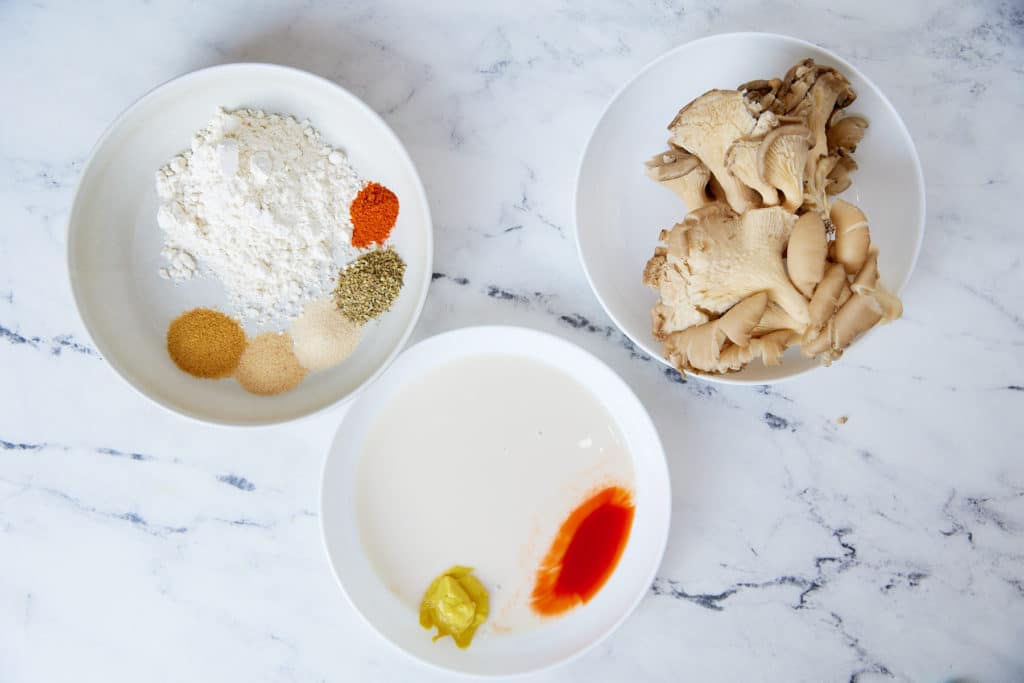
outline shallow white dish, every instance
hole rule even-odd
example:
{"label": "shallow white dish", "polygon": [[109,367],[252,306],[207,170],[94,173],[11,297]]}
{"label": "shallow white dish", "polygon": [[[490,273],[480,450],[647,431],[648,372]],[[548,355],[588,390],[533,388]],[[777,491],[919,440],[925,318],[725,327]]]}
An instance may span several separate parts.
{"label": "shallow white dish", "polygon": [[[364,103],[337,84],[297,69],[267,64],[232,64],[195,71],[158,87],[127,109],[102,136],[83,170],[68,221],[68,261],[71,286],[81,318],[101,355],[130,385],[165,408],[207,422],[236,425],[256,425],[278,423],[308,415],[348,398],[383,370],[402,347],[418,319],[430,281],[432,266],[432,223],[423,185],[404,147],[384,121]],[[257,108],[309,119],[327,143],[345,150],[361,178],[382,183],[398,194],[401,209],[391,240],[407,265],[404,289],[391,311],[369,327],[357,352],[338,368],[309,375],[295,391],[269,398],[247,394],[235,380],[199,380],[180,371],[166,355],[167,324],[180,313],[198,306],[223,307],[227,300],[219,283],[207,277],[176,286],[158,277],[162,236],[156,222],[155,172],[175,154],[187,149],[195,131],[205,126],[219,106]]]}
{"label": "shallow white dish", "polygon": [[[353,403],[346,414],[324,466],[320,512],[326,551],[337,579],[353,606],[373,629],[398,648],[430,666],[456,672],[487,676],[515,675],[547,668],[578,656],[610,634],[629,615],[649,589],[662,556],[667,538],[671,502],[669,478],[662,447],[655,428],[639,400],[617,375],[597,359],[564,340],[532,330],[507,327],[479,327],[456,330],[425,340],[403,353],[388,370]],[[581,384],[612,414],[631,455],[634,473],[635,516],[628,544],[611,578],[591,601],[527,631],[477,639],[467,650],[457,650],[448,638],[432,643],[430,633],[418,624],[418,613],[389,589],[372,565],[361,539],[355,503],[357,472],[362,445],[376,418],[405,385],[448,363],[469,357],[494,354],[515,355],[549,365]],[[423,457],[430,457],[430,449],[445,445],[423,443]]]}
{"label": "shallow white dish", "polygon": [[[854,156],[860,168],[852,176],[853,186],[841,195],[861,207],[870,221],[872,240],[880,246],[879,271],[889,287],[899,292],[909,279],[923,240],[925,212],[923,172],[911,137],[895,109],[878,88],[852,65],[830,52],[811,43],[786,36],[762,33],[733,33],[707,37],[678,47],[647,66],[613,97],[591,135],[582,158],[576,185],[575,220],[577,243],[582,264],[594,293],[617,326],[635,343],[654,358],[662,359],[661,344],[651,334],[650,310],[658,294],[641,283],[642,268],[652,254],[661,228],[670,228],[685,216],[685,206],[676,196],[645,177],[643,162],[664,148],[669,135],[666,127],[682,106],[713,88],[733,88],[752,79],[780,77],[794,64],[806,58],[839,68],[859,95],[847,111],[868,117],[870,125]],[[794,377],[820,366],[816,361],[802,357],[796,348],[789,349],[781,366],[767,367],[756,361],[736,374],[700,377],[709,381],[731,384],[763,384]],[[856,342],[846,355],[856,353]]]}

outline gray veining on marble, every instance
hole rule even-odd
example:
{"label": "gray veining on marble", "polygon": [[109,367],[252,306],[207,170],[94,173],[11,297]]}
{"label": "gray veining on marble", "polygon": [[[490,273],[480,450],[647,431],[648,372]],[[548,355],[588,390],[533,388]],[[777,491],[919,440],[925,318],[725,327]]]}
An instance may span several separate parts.
{"label": "gray veining on marble", "polygon": [[[231,430],[188,422],[147,403],[117,379],[92,347],[73,310],[64,272],[64,226],[76,177],[96,138],[121,110],[157,83],[201,66],[240,60],[277,61],[330,77],[367,100],[403,138],[424,178],[436,222],[436,272],[417,338],[471,324],[514,323],[551,331],[595,353],[623,375],[648,406],[668,447],[675,499],[672,534],[663,565],[647,599],[619,632],[584,658],[534,681],[1024,681],[1024,237],[1019,217],[1024,109],[1024,9],[1019,2],[912,1],[805,4],[722,0],[718,2],[443,3],[227,2],[191,4],[156,2],[2,2],[0,14],[0,437],[0,681],[139,680],[441,680],[399,656],[365,629],[337,591],[320,544],[316,506],[319,469],[339,416],[338,411],[277,429]],[[903,294],[907,314],[829,370],[770,388],[728,388],[684,380],[640,352],[613,327],[586,286],[573,244],[570,205],[579,153],[602,108],[616,89],[648,61],[688,39],[733,30],[773,30],[815,41],[848,57],[881,86],[905,119],[920,150],[928,189],[928,232],[916,273]]]}

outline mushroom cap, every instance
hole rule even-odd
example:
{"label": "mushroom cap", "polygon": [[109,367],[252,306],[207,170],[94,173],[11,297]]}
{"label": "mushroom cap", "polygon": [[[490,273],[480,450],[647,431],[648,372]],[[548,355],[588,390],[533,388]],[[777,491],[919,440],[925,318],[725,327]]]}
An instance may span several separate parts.
{"label": "mushroom cap", "polygon": [[761,197],[762,203],[766,206],[773,206],[779,204],[778,191],[762,177],[758,162],[758,152],[762,145],[759,139],[742,138],[731,145],[726,154],[726,167],[730,173],[746,186],[756,191]]}
{"label": "mushroom cap", "polygon": [[685,151],[676,149],[669,149],[654,156],[645,163],[645,169],[648,177],[657,182],[674,179],[694,171],[701,163],[699,159]]}
{"label": "mushroom cap", "polygon": [[778,92],[782,84],[781,79],[769,79],[765,80],[757,80],[747,82],[738,86],[737,90],[743,93],[751,101],[755,103],[763,111],[771,111],[776,102]]}
{"label": "mushroom cap", "polygon": [[755,205],[755,195],[728,172],[725,166],[726,151],[734,141],[749,134],[757,123],[754,108],[740,92],[733,90],[712,90],[700,96],[681,109],[669,126],[673,144],[680,146],[699,158],[721,185],[727,202],[734,211],[740,214]]}
{"label": "mushroom cap", "polygon": [[835,195],[844,191],[850,187],[853,182],[849,175],[859,167],[852,158],[841,154],[836,157],[828,157],[836,159],[836,163],[828,175],[825,185],[826,193],[830,195]]}
{"label": "mushroom cap", "polygon": [[712,200],[707,193],[707,185],[710,178],[710,172],[700,160],[684,150],[671,146],[669,149],[654,156],[645,163],[645,170],[649,177],[672,191],[683,200],[689,210],[694,210],[703,206]]}
{"label": "mushroom cap", "polygon": [[849,115],[838,119],[833,115],[831,123],[828,128],[826,136],[829,155],[841,151],[851,155],[863,137],[869,124],[865,117],[858,115]]}
{"label": "mushroom cap", "polygon": [[787,211],[795,212],[803,202],[803,175],[806,163],[810,133],[809,129],[801,125],[787,125],[776,128],[767,134],[759,144],[757,164],[760,176],[769,184],[781,191],[784,199],[783,206]]}
{"label": "mushroom cap", "polygon": [[688,226],[678,223],[671,231],[663,234],[668,248],[660,248],[648,262],[644,274],[644,282],[659,289],[660,298],[652,309],[652,334],[658,339],[664,339],[671,333],[704,323],[710,319],[707,313],[693,304],[685,264],[679,256],[688,250],[687,235]]}
{"label": "mushroom cap", "polygon": [[712,312],[723,312],[753,293],[764,291],[801,325],[808,322],[807,301],[792,284],[786,274],[782,256],[796,217],[778,207],[751,210],[740,216],[719,211],[707,211],[708,207],[686,219],[694,219],[688,234],[688,245],[685,262],[689,275],[691,293],[703,308]]}
{"label": "mushroom cap", "polygon": [[721,347],[726,335],[717,326],[713,321],[669,334],[664,343],[664,356],[681,372],[695,369],[707,372],[716,372]]}

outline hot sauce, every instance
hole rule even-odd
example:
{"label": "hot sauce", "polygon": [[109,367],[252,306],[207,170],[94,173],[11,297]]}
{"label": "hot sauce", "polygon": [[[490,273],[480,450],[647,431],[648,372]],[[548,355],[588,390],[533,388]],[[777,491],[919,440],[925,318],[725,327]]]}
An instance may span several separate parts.
{"label": "hot sauce", "polygon": [[602,588],[614,570],[626,546],[634,514],[634,507],[630,493],[622,487],[610,486],[599,491],[585,501],[573,511],[561,526],[537,573],[531,600],[532,609],[542,615],[557,615],[579,604],[587,602]]}

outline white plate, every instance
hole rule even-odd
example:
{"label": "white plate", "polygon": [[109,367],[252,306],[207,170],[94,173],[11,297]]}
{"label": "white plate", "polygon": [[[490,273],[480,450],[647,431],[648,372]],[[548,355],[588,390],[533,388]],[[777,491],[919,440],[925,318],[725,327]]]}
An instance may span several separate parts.
{"label": "white plate", "polygon": [[[883,280],[897,292],[905,285],[914,267],[924,234],[925,201],[923,174],[912,139],[898,114],[883,93],[851,64],[825,49],[795,38],[765,33],[735,33],[712,36],[683,45],[651,63],[613,97],[585,148],[577,180],[575,203],[576,237],[582,263],[593,291],[615,324],[650,356],[662,359],[661,344],[652,336],[650,312],[658,294],[640,281],[644,265],[652,254],[660,229],[669,228],[685,215],[684,204],[673,194],[645,177],[643,162],[664,148],[669,135],[666,127],[682,106],[712,88],[731,88],[758,78],[782,77],[793,64],[808,57],[839,69],[850,81],[859,96],[847,111],[866,116],[871,123],[854,156],[860,168],[852,175],[853,185],[843,196],[863,209],[870,222],[872,238],[880,247],[879,267]],[[765,367],[757,361],[738,373],[722,376],[700,376],[709,381],[733,384],[764,384],[795,376],[820,366],[790,348],[781,366]]]}
{"label": "white plate", "polygon": [[[387,366],[407,339],[422,309],[432,271],[432,225],[424,188],[404,147],[383,120],[360,100],[336,84],[296,69],[266,64],[233,64],[196,71],[168,82],[143,97],[120,116],[99,141],[83,171],[69,218],[68,259],[71,285],[82,320],[102,356],[134,389],[170,410],[208,422],[239,425],[271,424],[305,416],[348,398]],[[168,358],[165,339],[168,323],[180,313],[198,306],[224,306],[227,300],[219,283],[207,278],[176,286],[158,277],[162,236],[156,222],[155,172],[173,155],[187,149],[195,131],[205,126],[220,105],[228,108],[251,107],[308,118],[329,144],[344,149],[361,177],[384,184],[398,195],[401,209],[392,242],[407,264],[404,289],[391,311],[369,327],[357,352],[338,368],[309,375],[297,389],[277,397],[249,395],[233,380],[200,380],[181,372]]]}
{"label": "white plate", "polygon": [[[343,591],[368,624],[390,642],[422,662],[445,670],[478,675],[514,675],[549,667],[579,655],[610,634],[628,616],[649,589],[662,556],[667,538],[671,501],[669,479],[661,443],[646,410],[625,383],[601,361],[562,339],[531,330],[508,327],[478,327],[456,330],[425,340],[403,353],[388,371],[353,403],[345,417],[325,463],[321,493],[322,530],[329,559]],[[614,417],[632,457],[635,480],[635,517],[627,546],[612,576],[594,599],[564,615],[525,632],[478,638],[467,650],[457,650],[448,639],[435,643],[418,622],[418,614],[391,592],[374,570],[361,542],[354,500],[357,465],[363,442],[375,418],[405,385],[452,361],[482,354],[518,355],[551,365],[587,388]],[[429,459],[432,448],[444,448],[444,444],[424,443],[422,456]]]}

